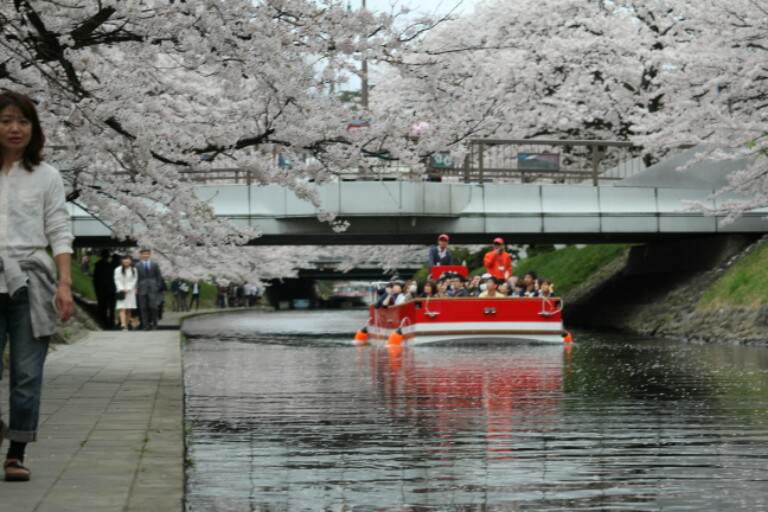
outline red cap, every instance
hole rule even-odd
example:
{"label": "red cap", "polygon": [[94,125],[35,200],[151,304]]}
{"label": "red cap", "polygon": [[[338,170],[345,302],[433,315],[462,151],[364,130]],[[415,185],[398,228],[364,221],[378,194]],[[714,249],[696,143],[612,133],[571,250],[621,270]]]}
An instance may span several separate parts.
{"label": "red cap", "polygon": [[498,237],[493,240],[493,244],[499,244],[504,245],[504,241],[502,238]]}
{"label": "red cap", "polygon": [[440,234],[438,237],[438,241],[442,240],[440,239],[445,239],[446,241],[450,241],[449,236],[446,234]]}

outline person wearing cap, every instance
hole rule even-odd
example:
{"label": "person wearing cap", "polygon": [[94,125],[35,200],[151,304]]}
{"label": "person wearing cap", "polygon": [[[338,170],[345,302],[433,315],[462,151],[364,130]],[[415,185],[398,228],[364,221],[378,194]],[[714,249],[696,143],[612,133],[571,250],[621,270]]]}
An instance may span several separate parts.
{"label": "person wearing cap", "polygon": [[484,263],[487,273],[498,279],[507,280],[511,276],[512,266],[510,255],[505,251],[503,238],[497,238],[493,240],[493,249],[485,254],[484,259]]}
{"label": "person wearing cap", "polygon": [[428,270],[431,271],[432,267],[435,266],[452,265],[452,257],[450,252],[448,249],[449,238],[447,234],[441,234],[438,238],[438,242],[437,246],[430,246],[428,254]]}

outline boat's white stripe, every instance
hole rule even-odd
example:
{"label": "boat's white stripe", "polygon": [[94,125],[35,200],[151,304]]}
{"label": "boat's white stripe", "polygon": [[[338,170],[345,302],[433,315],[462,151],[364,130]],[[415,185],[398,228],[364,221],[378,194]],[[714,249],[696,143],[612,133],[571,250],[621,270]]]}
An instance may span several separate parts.
{"label": "boat's white stripe", "polygon": [[[438,342],[443,342],[447,340],[478,340],[481,342],[486,339],[491,340],[505,340],[510,343],[521,342],[536,341],[535,342],[563,344],[563,337],[559,334],[548,335],[542,334],[527,335],[491,335],[487,336],[479,335],[423,335],[417,336],[407,342],[416,345],[420,345]],[[377,341],[380,343],[386,342],[382,339]]]}
{"label": "boat's white stripe", "polygon": [[558,322],[501,322],[485,321],[483,322],[462,322],[420,323],[403,327],[403,332],[413,332],[417,334],[423,333],[427,334],[431,332],[462,331],[482,331],[509,330],[515,330],[558,331],[562,331],[562,323]]}

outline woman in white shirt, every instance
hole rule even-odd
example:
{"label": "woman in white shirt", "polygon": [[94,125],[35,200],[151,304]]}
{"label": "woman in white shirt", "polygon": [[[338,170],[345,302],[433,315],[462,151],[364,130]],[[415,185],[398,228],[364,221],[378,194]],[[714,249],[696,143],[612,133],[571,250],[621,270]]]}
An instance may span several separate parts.
{"label": "woman in white shirt", "polygon": [[121,266],[116,268],[114,274],[115,288],[118,294],[116,306],[122,330],[128,330],[131,318],[131,310],[136,309],[137,305],[136,296],[136,287],[138,278],[138,274],[136,270],[131,256],[127,255],[123,257]]}
{"label": "woman in white shirt", "polygon": [[[23,465],[27,443],[36,441],[43,379],[43,367],[50,340],[56,329],[58,321],[67,321],[75,310],[71,290],[70,265],[73,239],[66,204],[63,182],[58,170],[42,161],[42,151],[45,139],[34,103],[26,95],[4,90],[0,95],[0,243],[0,355],[8,341],[10,345],[10,391],[8,425],[0,418],[0,443],[5,436],[11,442],[3,467],[6,481],[29,481],[31,471]],[[50,245],[56,269],[46,251]],[[4,360],[0,356],[0,376]],[[58,269],[58,283],[54,280]]]}

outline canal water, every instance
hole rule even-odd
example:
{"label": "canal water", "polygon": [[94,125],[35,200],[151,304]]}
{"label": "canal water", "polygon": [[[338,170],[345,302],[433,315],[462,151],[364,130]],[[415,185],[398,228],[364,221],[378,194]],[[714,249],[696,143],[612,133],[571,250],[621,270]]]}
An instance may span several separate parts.
{"label": "canal water", "polygon": [[573,346],[355,348],[350,344],[354,331],[365,323],[365,311],[239,313],[187,320],[184,359],[188,455],[186,511],[516,511],[521,510],[768,511],[768,347],[704,345],[603,334],[577,333]]}

